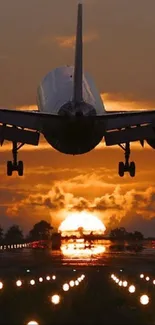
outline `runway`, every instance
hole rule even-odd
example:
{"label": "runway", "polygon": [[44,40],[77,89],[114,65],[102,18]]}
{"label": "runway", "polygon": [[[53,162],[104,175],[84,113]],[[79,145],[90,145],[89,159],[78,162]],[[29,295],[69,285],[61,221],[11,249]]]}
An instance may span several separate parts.
{"label": "runway", "polygon": [[[119,252],[107,253],[103,252],[99,254],[86,256],[63,256],[61,251],[27,249],[1,252],[0,257],[0,320],[0,324],[6,324],[10,325],[19,324],[28,324],[31,320],[35,320],[39,325],[48,324],[125,324],[154,324],[155,320],[154,312],[155,292],[155,286],[153,283],[155,273],[154,264],[154,252],[147,251],[144,253],[133,254]],[[149,295],[149,302],[147,306],[141,306],[139,298],[144,293]],[[120,282],[127,281],[127,287],[121,286],[110,277],[113,273]],[[129,287],[134,284],[136,289],[133,294],[129,293]],[[144,273],[144,278],[139,277]],[[52,301],[59,301],[57,304]],[[149,277],[148,282],[145,277]]]}

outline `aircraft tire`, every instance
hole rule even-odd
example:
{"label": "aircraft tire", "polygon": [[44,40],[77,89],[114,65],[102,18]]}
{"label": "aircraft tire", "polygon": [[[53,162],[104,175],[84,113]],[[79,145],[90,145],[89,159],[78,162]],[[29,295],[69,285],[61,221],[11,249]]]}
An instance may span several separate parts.
{"label": "aircraft tire", "polygon": [[124,175],[124,163],[123,162],[119,162],[118,171],[120,177],[123,177]]}
{"label": "aircraft tire", "polygon": [[18,164],[18,174],[19,176],[23,176],[23,169],[24,171],[23,161],[19,161]]}
{"label": "aircraft tire", "polygon": [[13,165],[12,167],[12,161],[7,161],[7,176],[12,176],[13,168],[12,169]]}
{"label": "aircraft tire", "polygon": [[136,167],[134,162],[133,161],[130,163],[129,170],[130,176],[133,177],[135,176]]}

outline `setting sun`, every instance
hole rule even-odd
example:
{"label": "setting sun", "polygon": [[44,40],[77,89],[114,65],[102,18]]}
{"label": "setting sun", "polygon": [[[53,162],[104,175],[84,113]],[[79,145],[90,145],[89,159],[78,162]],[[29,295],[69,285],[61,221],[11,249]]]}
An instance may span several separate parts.
{"label": "setting sun", "polygon": [[70,213],[67,217],[61,224],[59,228],[59,230],[63,236],[70,234],[77,233],[77,232],[82,233],[88,234],[92,232],[96,234],[103,234],[106,228],[100,219],[96,216],[90,213],[86,212],[82,211],[84,212],[80,212]]}

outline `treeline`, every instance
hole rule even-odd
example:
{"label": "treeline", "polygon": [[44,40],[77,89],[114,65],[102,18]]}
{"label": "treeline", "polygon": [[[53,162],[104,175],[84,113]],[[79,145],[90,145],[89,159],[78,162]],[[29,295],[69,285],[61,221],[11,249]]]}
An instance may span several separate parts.
{"label": "treeline", "polygon": [[50,240],[51,238],[52,233],[51,233],[53,228],[50,223],[47,222],[43,220],[41,220],[41,221],[35,224],[34,225],[32,229],[31,229],[26,237],[23,234],[23,232],[19,225],[13,225],[9,228],[7,230],[4,234],[4,231],[3,229],[0,225],[0,243],[1,245],[18,244],[26,242],[29,242],[41,240]]}
{"label": "treeline", "polygon": [[127,232],[125,228],[123,227],[119,227],[121,228],[116,228],[110,231],[109,237],[112,239],[121,240],[143,240],[144,238],[143,234],[142,233],[138,231],[132,232]]}

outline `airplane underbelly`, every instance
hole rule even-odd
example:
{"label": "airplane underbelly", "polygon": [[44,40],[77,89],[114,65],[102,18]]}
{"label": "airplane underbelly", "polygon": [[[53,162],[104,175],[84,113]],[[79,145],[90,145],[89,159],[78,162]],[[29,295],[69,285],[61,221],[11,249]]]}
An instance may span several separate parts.
{"label": "airplane underbelly", "polygon": [[61,121],[57,128],[57,133],[56,131],[54,135],[50,131],[50,129],[46,129],[45,133],[44,131],[44,136],[50,145],[60,152],[63,153],[67,154],[76,155],[86,153],[90,151],[96,147],[102,139],[103,137],[103,130],[101,131],[94,123],[94,121],[83,121],[79,119],[78,121],[70,121],[63,123]]}

